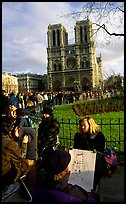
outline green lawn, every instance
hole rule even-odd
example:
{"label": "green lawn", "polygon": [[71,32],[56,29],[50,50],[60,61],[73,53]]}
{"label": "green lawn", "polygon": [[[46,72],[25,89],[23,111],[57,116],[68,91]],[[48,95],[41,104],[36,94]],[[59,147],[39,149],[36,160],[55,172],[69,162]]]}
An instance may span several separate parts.
{"label": "green lawn", "polygon": [[[100,126],[101,129],[105,136],[107,142],[107,146],[117,147],[123,151],[124,149],[124,111],[119,111],[121,112],[109,112],[98,114],[93,114],[91,115],[96,121]],[[74,112],[72,109],[72,105],[74,104],[64,104],[66,105],[55,106],[54,111],[54,115],[58,120],[61,124],[61,126],[59,136],[61,144],[61,146],[66,146],[68,147],[73,146],[73,142],[74,136],[77,130],[78,126],[77,124],[80,118],[83,118],[83,115],[82,117],[78,117]]]}

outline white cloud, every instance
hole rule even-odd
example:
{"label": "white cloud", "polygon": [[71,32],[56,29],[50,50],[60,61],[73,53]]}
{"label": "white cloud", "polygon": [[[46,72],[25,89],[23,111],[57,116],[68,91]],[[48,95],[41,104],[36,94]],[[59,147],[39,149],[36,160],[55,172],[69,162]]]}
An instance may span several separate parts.
{"label": "white cloud", "polygon": [[[67,30],[70,43],[73,43],[74,37],[74,29],[75,21],[79,20],[78,17],[73,19],[70,17],[62,16],[80,9],[82,5],[82,2],[3,2],[2,5],[2,67],[3,71],[16,72],[25,72],[29,71],[35,73],[40,73],[42,74],[47,73],[47,33],[48,25],[51,24],[63,23]],[[111,44],[106,45],[105,36],[101,30],[96,37],[96,51],[97,55],[102,54],[104,70],[104,73],[106,70],[111,71],[112,68],[116,72],[123,72],[124,66],[124,42],[122,37],[118,41],[116,37],[113,38]],[[118,24],[114,22],[116,18],[110,21],[116,25]],[[80,20],[83,20],[84,15],[83,13]],[[108,26],[111,32],[111,26],[109,23]],[[97,43],[97,38],[101,43],[101,44]],[[90,18],[93,20],[93,17]]]}

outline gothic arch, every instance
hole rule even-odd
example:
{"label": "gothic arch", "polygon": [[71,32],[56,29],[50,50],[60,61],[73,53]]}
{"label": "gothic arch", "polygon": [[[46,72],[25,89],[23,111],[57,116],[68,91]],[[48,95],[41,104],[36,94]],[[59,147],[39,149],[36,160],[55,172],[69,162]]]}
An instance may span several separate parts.
{"label": "gothic arch", "polygon": [[61,82],[58,80],[54,80],[53,85],[53,90],[56,91],[61,91]]}
{"label": "gothic arch", "polygon": [[83,77],[81,81],[82,89],[83,90],[90,90],[91,87],[91,83],[88,77]]}
{"label": "gothic arch", "polygon": [[65,86],[67,89],[68,90],[74,90],[74,84],[75,78],[73,77],[68,77],[65,82]]}
{"label": "gothic arch", "polygon": [[54,70],[55,71],[61,71],[62,69],[61,62],[59,60],[55,60],[53,64]]}

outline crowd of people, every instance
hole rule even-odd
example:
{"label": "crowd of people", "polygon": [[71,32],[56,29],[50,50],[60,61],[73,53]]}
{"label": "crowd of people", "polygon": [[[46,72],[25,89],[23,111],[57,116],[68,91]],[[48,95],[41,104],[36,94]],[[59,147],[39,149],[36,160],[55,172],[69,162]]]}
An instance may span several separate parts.
{"label": "crowd of people", "polygon": [[[35,138],[37,142],[37,157],[27,157],[27,152],[29,151],[30,145],[28,145],[32,142],[32,131],[27,131],[22,135],[20,134],[22,126],[26,128],[32,127],[32,121],[30,121],[25,111],[25,109],[16,105],[17,101],[15,101],[14,96],[8,101],[5,96],[1,106],[4,106],[2,117],[2,190],[4,190],[5,186],[13,183],[17,182],[19,178],[23,175],[27,175],[27,184],[30,190],[32,195],[33,201],[52,201],[53,198],[54,201],[73,202],[96,202],[95,196],[90,192],[88,192],[84,189],[77,185],[73,185],[68,183],[70,172],[69,164],[71,160],[71,156],[69,150],[61,150],[59,147],[60,142],[58,136],[60,129],[60,123],[54,116],[52,107],[46,106],[43,108],[41,120],[38,129],[38,133]],[[88,116],[83,118],[79,121],[79,131],[75,133],[74,140],[74,144],[73,148],[77,149],[97,151],[97,154],[95,167],[94,180],[94,184],[93,189],[95,192],[102,176],[104,176],[106,170],[104,158],[103,153],[105,146],[105,138],[95,121],[92,117]]]}
{"label": "crowd of people", "polygon": [[[103,98],[110,97],[114,98],[116,96],[116,92],[110,91],[112,92],[105,91],[107,92],[95,91],[78,91],[80,92],[72,91],[63,91],[49,92],[43,91],[45,92],[39,92],[33,93],[31,92],[27,93],[28,94],[20,92],[16,94],[14,92],[8,93],[5,92],[5,90],[2,90],[2,101],[4,102],[4,106],[2,109],[2,113],[8,109],[9,108],[7,107],[12,105],[16,107],[17,108],[30,109],[28,108],[32,106],[39,105],[41,108],[41,104],[46,104],[52,106],[66,104],[72,103],[78,101],[82,101],[86,100],[95,99],[101,100]],[[35,113],[37,112],[37,108],[34,112]],[[5,108],[6,106],[6,110],[4,110]]]}

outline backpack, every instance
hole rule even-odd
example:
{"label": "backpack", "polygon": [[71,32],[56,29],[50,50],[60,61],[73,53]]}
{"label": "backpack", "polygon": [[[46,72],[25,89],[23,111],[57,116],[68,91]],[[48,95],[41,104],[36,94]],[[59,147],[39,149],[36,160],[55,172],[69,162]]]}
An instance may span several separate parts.
{"label": "backpack", "polygon": [[104,151],[104,157],[106,162],[107,170],[107,175],[112,175],[110,174],[114,173],[115,168],[116,170],[117,162],[117,157],[115,151],[110,147],[106,147]]}

